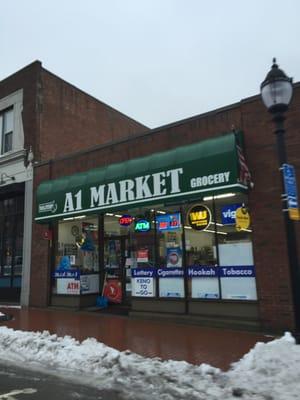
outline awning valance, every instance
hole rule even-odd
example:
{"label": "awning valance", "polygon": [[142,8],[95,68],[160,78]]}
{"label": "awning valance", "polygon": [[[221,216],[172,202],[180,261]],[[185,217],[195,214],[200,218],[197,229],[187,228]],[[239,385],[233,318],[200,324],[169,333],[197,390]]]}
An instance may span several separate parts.
{"label": "awning valance", "polygon": [[84,214],[93,214],[115,210],[126,209],[143,205],[173,202],[187,200],[191,197],[213,195],[231,191],[239,191],[247,189],[247,186],[239,181],[240,168],[236,145],[237,136],[233,132],[221,136],[178,148],[102,167],[44,182],[40,184],[37,190],[37,211],[35,221],[41,222]]}

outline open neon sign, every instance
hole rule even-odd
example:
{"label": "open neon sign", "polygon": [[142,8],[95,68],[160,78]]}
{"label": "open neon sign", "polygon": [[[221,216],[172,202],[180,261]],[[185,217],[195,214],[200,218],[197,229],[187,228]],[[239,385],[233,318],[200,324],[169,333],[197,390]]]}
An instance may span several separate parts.
{"label": "open neon sign", "polygon": [[119,218],[119,224],[122,226],[127,226],[131,225],[131,224],[134,220],[134,219],[132,216],[128,215],[123,215],[123,216]]}

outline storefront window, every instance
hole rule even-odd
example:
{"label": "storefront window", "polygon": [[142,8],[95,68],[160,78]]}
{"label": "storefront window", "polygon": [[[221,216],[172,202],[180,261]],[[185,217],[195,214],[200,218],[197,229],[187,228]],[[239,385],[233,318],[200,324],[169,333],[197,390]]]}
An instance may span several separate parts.
{"label": "storefront window", "polygon": [[224,233],[218,236],[219,275],[221,291],[223,299],[252,300],[257,300],[255,273],[251,235],[252,233],[250,215],[250,211],[248,210],[247,195],[237,194],[229,198],[221,198],[215,200],[216,208],[216,218],[218,225],[218,231]]}
{"label": "storefront window", "polygon": [[186,257],[189,297],[195,299],[217,299],[220,297],[217,264],[218,266],[216,247],[215,218],[213,205],[211,201],[203,201],[191,204],[185,207],[186,221],[185,229]]}
{"label": "storefront window", "polygon": [[53,294],[73,295],[99,293],[99,281],[98,224],[97,218],[76,217],[68,220],[61,221],[58,226],[58,246],[55,261],[55,268],[53,276]]}
{"label": "storefront window", "polygon": [[[186,241],[186,253],[189,296],[194,299],[208,299],[257,300],[254,265],[252,252],[251,229],[249,214],[247,206],[247,196],[240,194],[227,194],[203,200],[200,204],[193,204],[187,211]],[[193,225],[191,219],[195,219],[197,224],[197,211],[199,215],[199,227]],[[241,219],[236,219],[236,213],[241,214]],[[209,215],[209,220],[205,221],[205,214]],[[196,214],[190,217],[191,212]],[[203,225],[200,218],[203,217]]]}
{"label": "storefront window", "polygon": [[159,208],[155,210],[156,228],[159,246],[159,254],[157,274],[159,281],[159,297],[166,297],[181,298],[185,297],[184,282],[183,255],[183,244],[182,239],[183,225],[181,212],[178,207],[173,207],[171,208]]}
{"label": "storefront window", "polygon": [[58,228],[58,248],[55,267],[53,293],[60,294],[74,294],[99,293],[99,264],[104,283],[104,293],[112,303],[125,303],[130,301],[131,296],[147,298],[172,298],[246,300],[256,300],[255,276],[252,253],[251,228],[246,195],[240,194],[228,194],[210,198],[203,198],[196,202],[167,207],[163,205],[123,210],[116,212],[108,212],[103,215],[104,231],[100,233],[103,238],[102,256],[99,261],[98,240],[98,217],[78,217],[60,222]]}

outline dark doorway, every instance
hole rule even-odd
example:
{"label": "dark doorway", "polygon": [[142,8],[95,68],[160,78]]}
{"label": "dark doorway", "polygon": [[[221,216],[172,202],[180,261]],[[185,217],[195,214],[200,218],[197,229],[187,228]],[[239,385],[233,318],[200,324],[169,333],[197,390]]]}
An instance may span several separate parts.
{"label": "dark doorway", "polygon": [[24,193],[18,194],[13,195],[0,198],[0,301],[10,301],[19,302],[20,298],[22,274],[23,261],[22,257],[23,249],[24,207]]}

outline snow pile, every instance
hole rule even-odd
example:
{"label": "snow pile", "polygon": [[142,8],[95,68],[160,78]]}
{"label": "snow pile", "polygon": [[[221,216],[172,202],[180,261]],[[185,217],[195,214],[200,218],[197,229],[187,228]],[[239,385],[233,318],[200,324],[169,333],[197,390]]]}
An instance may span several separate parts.
{"label": "snow pile", "polygon": [[0,317],[4,317],[6,315],[0,312]]}
{"label": "snow pile", "polygon": [[227,374],[231,381],[237,386],[244,389],[250,393],[258,393],[264,396],[265,399],[282,399],[286,400],[291,399],[300,399],[300,346],[295,344],[295,340],[290,333],[286,333],[282,338],[266,343],[257,343],[253,349],[238,362],[233,364],[231,369]]}
{"label": "snow pile", "polygon": [[296,346],[293,338],[288,333],[282,338],[266,344],[259,343],[227,373],[205,364],[195,366],[183,361],[163,361],[157,358],[153,359],[145,358],[129,351],[121,352],[104,345],[91,338],[80,343],[71,337],[59,337],[48,333],[16,331],[5,327],[0,327],[0,359],[37,370],[43,370],[49,373],[84,384],[95,386],[101,389],[111,389],[118,390],[124,399],[145,400],[152,399],[171,400],[178,399],[201,400],[235,400],[239,398],[250,400],[295,400],[300,392],[300,346]]}

